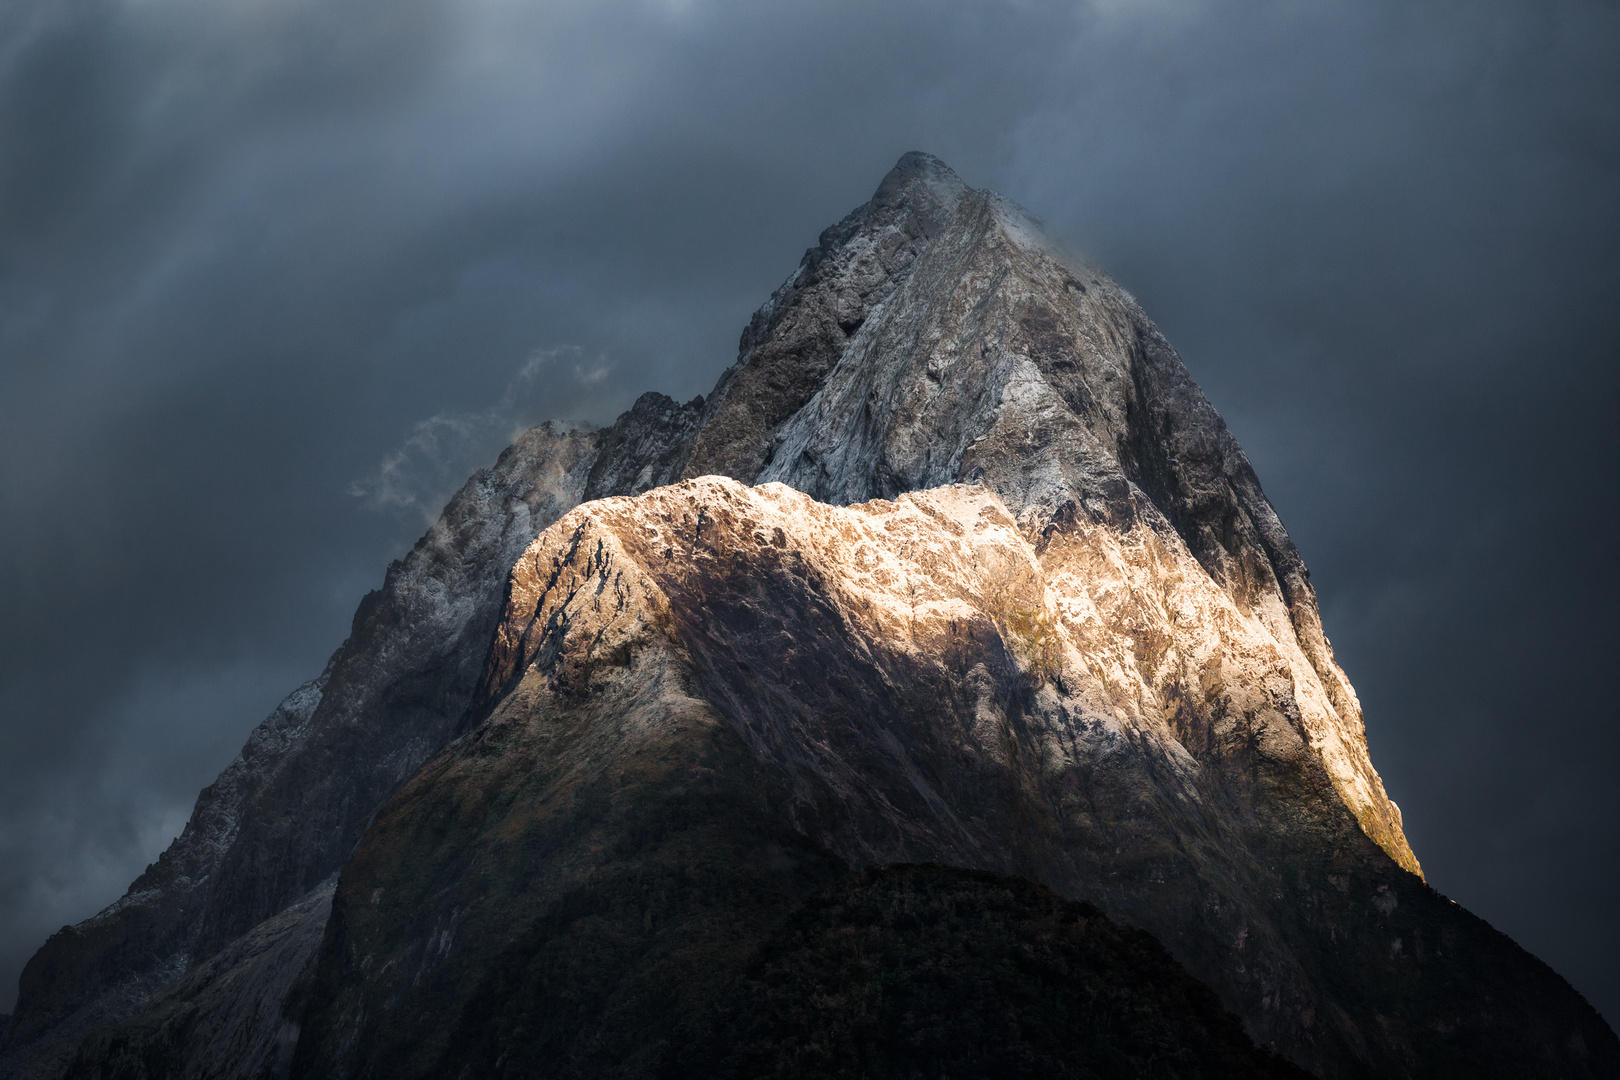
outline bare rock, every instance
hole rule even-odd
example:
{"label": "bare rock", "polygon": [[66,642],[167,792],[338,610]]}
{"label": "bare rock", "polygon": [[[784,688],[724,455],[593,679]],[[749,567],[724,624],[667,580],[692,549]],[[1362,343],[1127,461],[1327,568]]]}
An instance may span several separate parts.
{"label": "bare rock", "polygon": [[[490,970],[517,970],[534,1024],[556,1009],[567,1015],[569,1071],[658,1076],[661,1043],[606,1034],[647,995],[672,995],[674,1015],[701,1014],[715,983],[827,869],[820,850],[851,866],[931,862],[1022,875],[1150,931],[1245,1020],[1254,1038],[1322,1076],[1600,1076],[1620,1063],[1620,1042],[1558,976],[1398,866],[1361,828],[1311,739],[1291,665],[1264,624],[1201,571],[1177,538],[1140,522],[1126,530],[1077,518],[1050,522],[1033,541],[993,490],[961,484],[838,508],[776,483],[753,488],[710,477],[579,507],[541,535],[516,564],[480,694],[489,715],[390,800],[342,874],[295,1076],[453,1075],[473,1066],[472,1051],[521,1037],[481,1027],[491,989]],[[613,959],[597,959],[584,920],[617,942]],[[1160,648],[1186,649],[1184,667],[1165,663]]]}
{"label": "bare rock", "polygon": [[612,495],[634,495],[679,479],[701,419],[704,400],[701,396],[681,406],[663,394],[646,393],[601,436],[597,453],[588,474],[581,502]]}
{"label": "bare rock", "polygon": [[257,926],[153,996],[136,1016],[97,1032],[82,1043],[67,1074],[75,1080],[153,1080],[164,1077],[182,1077],[188,1080],[262,1080],[285,1075],[299,1036],[300,1001],[293,991],[309,976],[330,915],[335,876],[306,897]]}
{"label": "bare rock", "polygon": [[405,559],[389,567],[382,589],[367,595],[356,614],[352,631],[319,678],[295,691],[253,732],[241,754],[200,797],[184,832],[117,902],[93,918],[55,934],[24,969],[16,1018],[0,1048],[0,1077],[60,1076],[86,1033],[140,1009],[157,990],[204,963],[234,940],[306,896],[343,864],[375,807],[449,740],[478,680],[509,564],[538,531],[580,500],[599,436],[545,426],[528,432],[492,468],[473,476]]}
{"label": "bare rock", "polygon": [[927,154],[908,153],[884,179],[873,199],[821,234],[818,246],[807,251],[796,271],[755,314],[741,338],[739,362],[722,376],[708,402],[683,475],[724,474],[748,481],[757,476],[771,454],[777,431],[815,395],[830,370],[837,364],[869,315],[908,277],[916,260],[940,234],[968,189],[945,165]]}

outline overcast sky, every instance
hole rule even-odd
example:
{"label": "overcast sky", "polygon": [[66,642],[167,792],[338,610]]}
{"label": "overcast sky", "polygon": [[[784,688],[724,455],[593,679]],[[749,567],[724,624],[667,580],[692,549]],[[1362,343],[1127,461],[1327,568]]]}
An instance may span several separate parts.
{"label": "overcast sky", "polygon": [[549,417],[604,424],[647,388],[689,399],[733,361],[740,328],[823,228],[863,201],[904,150],[938,153],[971,184],[1009,194],[1108,267],[1158,321],[1236,433],[1313,571],[1331,637],[1365,707],[1372,751],[1432,884],[1542,956],[1620,1023],[1620,795],[1614,678],[1620,553],[1613,460],[1620,333],[1620,7],[1612,0],[1094,0],[1071,4],[668,0],[5,0],[0,3],[0,1011],[10,1009],[20,966],[51,931],[101,909],[179,832],[194,799],[281,696],[315,673],[346,634],[354,606],[459,482],[523,425]]}

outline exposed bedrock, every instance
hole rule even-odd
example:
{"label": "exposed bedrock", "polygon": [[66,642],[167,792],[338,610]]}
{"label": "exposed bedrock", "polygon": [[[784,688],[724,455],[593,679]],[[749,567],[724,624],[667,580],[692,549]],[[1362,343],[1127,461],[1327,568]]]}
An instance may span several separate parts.
{"label": "exposed bedrock", "polygon": [[[850,866],[934,862],[1022,875],[1149,930],[1244,1018],[1256,1039],[1323,1076],[1602,1075],[1620,1056],[1602,1020],[1551,971],[1399,866],[1362,831],[1309,738],[1291,671],[1263,623],[1202,572],[1175,534],[1060,516],[1029,534],[988,487],[955,485],[849,507],[830,506],[777,483],[752,488],[714,476],[578,508],[540,536],[515,566],[481,695],[488,716],[391,799],[342,875],[296,1076],[457,1075],[483,1017],[489,964],[515,941],[571,942],[580,952],[528,989],[572,1018],[562,1050],[584,1075],[611,1064],[588,1051],[643,994],[675,994],[672,1015],[698,1027],[717,974],[733,970],[825,868],[823,852]],[[576,920],[590,911],[624,954],[599,970]],[[661,1043],[650,1034],[633,1075],[659,1075]],[[1142,642],[1161,642],[1179,657],[1171,664]]]}

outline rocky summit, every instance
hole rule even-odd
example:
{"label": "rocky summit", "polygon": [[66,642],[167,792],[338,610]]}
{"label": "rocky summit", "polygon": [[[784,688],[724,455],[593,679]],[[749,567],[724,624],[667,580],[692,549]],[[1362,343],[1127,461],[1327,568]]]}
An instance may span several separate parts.
{"label": "rocky summit", "polygon": [[473,479],[356,613],[352,633],[318,677],[289,696],[199,800],[187,829],[114,906],[52,937],[27,966],[0,1051],[0,1077],[883,1076],[954,1074],[1051,1076],[1620,1077],[1620,1040],[1563,978],[1428,885],[1370,758],[1358,702],[1326,639],[1307,570],[1239,447],[1175,353],[1129,295],[1001,196],[968,188],[937,158],[906,154],[867,203],[830,228],[752,319],[712,394],[683,405],[651,393],[603,431],[533,428]]}

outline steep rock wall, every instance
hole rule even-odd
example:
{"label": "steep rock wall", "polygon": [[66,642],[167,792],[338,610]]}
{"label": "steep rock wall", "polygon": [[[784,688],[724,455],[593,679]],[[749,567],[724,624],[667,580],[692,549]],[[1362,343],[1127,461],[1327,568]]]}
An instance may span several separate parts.
{"label": "steep rock wall", "polygon": [[[489,717],[392,799],[343,874],[295,1076],[448,1075],[464,1067],[456,1031],[475,1027],[489,968],[517,940],[574,940],[572,976],[607,1003],[682,979],[681,949],[717,948],[701,928],[747,922],[734,945],[744,949],[800,890],[817,848],[850,865],[932,862],[1024,875],[1148,929],[1245,1019],[1255,1037],[1322,1076],[1599,1076],[1620,1065],[1620,1042],[1558,976],[1400,868],[1362,830],[1313,746],[1299,693],[1301,657],[1280,652],[1268,628],[1204,573],[1173,531],[1054,518],[1033,544],[1000,498],[985,486],[951,486],[840,508],[775,483],[752,488],[714,476],[578,508],[540,536],[515,566],[481,692]],[[747,869],[745,896],[717,886],[663,909],[653,886],[620,897],[645,915],[621,959],[600,968],[583,939],[563,933],[561,909],[685,858],[702,881]],[[796,836],[814,841],[775,872],[767,852]],[[582,1031],[601,1031],[604,1003],[569,1014]],[[656,1075],[656,1047],[646,1063],[617,1062],[623,1075]]]}
{"label": "steep rock wall", "polygon": [[200,796],[186,829],[119,901],[90,920],[58,932],[30,961],[21,978],[17,1017],[0,1048],[0,1077],[60,1076],[85,1034],[140,1009],[156,991],[203,963],[241,935],[300,900],[343,864],[375,806],[447,742],[477,681],[510,563],[539,530],[579,501],[599,437],[545,426],[525,434],[492,468],[473,477],[404,560],[390,565],[382,589],[367,595],[356,614],[352,631],[319,678],[296,691],[253,732],[239,757]]}

